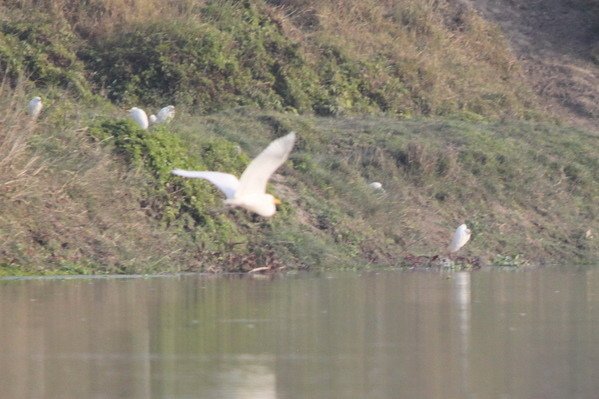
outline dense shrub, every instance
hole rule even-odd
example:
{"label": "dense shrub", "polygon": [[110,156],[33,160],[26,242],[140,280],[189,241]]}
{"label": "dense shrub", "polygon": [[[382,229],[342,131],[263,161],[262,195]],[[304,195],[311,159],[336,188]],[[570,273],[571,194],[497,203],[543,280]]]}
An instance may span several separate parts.
{"label": "dense shrub", "polygon": [[168,225],[176,225],[195,236],[196,241],[204,248],[223,250],[223,246],[239,234],[235,224],[228,219],[226,213],[211,212],[212,209],[220,207],[221,195],[210,183],[202,180],[180,178],[172,175],[171,170],[175,168],[183,168],[199,170],[219,170],[239,174],[247,162],[247,158],[240,154],[233,144],[225,140],[211,140],[202,145],[199,157],[191,157],[188,150],[176,135],[166,127],[154,127],[151,132],[142,130],[129,120],[112,121],[106,120],[96,124],[89,130],[92,136],[107,143],[112,141],[114,150],[125,162],[148,176],[147,194],[141,204],[150,215]]}
{"label": "dense shrub", "polygon": [[87,95],[91,93],[85,77],[83,63],[76,57],[77,38],[65,23],[47,16],[35,13],[30,16],[22,18],[0,20],[0,68],[13,86],[20,78],[26,78],[32,81],[39,87],[54,87],[65,88],[78,95]]}

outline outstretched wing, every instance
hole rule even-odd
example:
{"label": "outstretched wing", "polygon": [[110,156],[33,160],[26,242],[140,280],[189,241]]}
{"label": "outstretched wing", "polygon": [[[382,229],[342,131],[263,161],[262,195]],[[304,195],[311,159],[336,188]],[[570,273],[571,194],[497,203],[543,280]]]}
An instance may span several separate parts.
{"label": "outstretched wing", "polygon": [[286,161],[293,147],[296,137],[294,131],[284,136],[277,139],[272,142],[254,159],[250,163],[241,176],[239,182],[239,187],[235,196],[242,196],[252,194],[263,194],[266,190],[267,181],[275,171],[278,168]]}
{"label": "outstretched wing", "polygon": [[174,169],[171,173],[180,176],[190,178],[201,178],[209,181],[225,194],[226,198],[229,199],[234,197],[240,184],[238,179],[233,175],[221,172],[205,171],[190,171],[178,169]]}

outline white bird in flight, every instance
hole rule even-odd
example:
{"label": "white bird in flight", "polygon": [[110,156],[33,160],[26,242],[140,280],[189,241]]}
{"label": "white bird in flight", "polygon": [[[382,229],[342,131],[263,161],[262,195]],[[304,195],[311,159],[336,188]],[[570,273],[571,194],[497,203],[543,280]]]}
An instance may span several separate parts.
{"label": "white bird in flight", "polygon": [[129,110],[129,114],[132,119],[143,129],[145,130],[148,128],[149,124],[148,118],[144,110],[136,107],[134,107]]}
{"label": "white bird in flight", "polygon": [[471,234],[470,228],[468,229],[466,224],[461,224],[456,230],[453,236],[453,238],[448,248],[449,252],[452,253],[457,252],[461,248],[469,241]]}
{"label": "white bird in flight", "polygon": [[37,96],[30,100],[28,104],[28,112],[30,116],[34,119],[38,117],[41,112],[43,106],[41,98]]}
{"label": "white bird in flight", "polygon": [[184,177],[206,179],[212,183],[225,194],[226,198],[224,202],[228,205],[241,207],[265,217],[273,216],[277,210],[275,205],[280,204],[280,200],[265,192],[267,183],[272,174],[286,161],[293,147],[296,137],[295,133],[291,132],[285,136],[279,138],[270,143],[256,158],[251,161],[239,179],[233,175],[221,172],[207,171],[190,171],[178,169],[172,170],[173,174]]}
{"label": "white bird in flight", "polygon": [[172,104],[161,109],[158,113],[156,117],[156,123],[168,123],[174,118],[175,114],[175,108]]}

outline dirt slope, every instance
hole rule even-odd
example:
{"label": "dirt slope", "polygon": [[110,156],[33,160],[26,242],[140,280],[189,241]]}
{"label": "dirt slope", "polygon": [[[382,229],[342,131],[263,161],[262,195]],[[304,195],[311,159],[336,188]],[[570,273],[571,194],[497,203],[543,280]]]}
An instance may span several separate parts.
{"label": "dirt slope", "polygon": [[477,10],[485,17],[499,24],[522,63],[527,76],[549,111],[571,123],[599,130],[599,65],[593,62],[591,55],[592,47],[599,45],[599,0],[464,0],[464,3]]}

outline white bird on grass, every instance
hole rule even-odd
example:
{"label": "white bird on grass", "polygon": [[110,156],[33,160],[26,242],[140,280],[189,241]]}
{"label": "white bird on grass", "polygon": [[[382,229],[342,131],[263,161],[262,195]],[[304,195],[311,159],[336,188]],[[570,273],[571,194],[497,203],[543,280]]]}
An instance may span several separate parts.
{"label": "white bird on grass", "polygon": [[37,96],[30,100],[28,104],[28,113],[34,120],[38,117],[41,112],[43,106],[41,98]]}
{"label": "white bird on grass", "polygon": [[449,252],[452,253],[457,252],[461,248],[469,241],[471,234],[470,228],[468,229],[466,224],[461,224],[456,230],[453,236],[453,238],[448,248]]}
{"label": "white bird on grass", "polygon": [[145,130],[148,128],[149,124],[148,118],[144,110],[136,107],[134,107],[129,110],[129,114],[132,119],[143,129]]}
{"label": "white bird on grass", "polygon": [[158,113],[156,117],[157,118],[156,123],[168,123],[174,118],[175,114],[175,108],[172,104],[161,109]]}
{"label": "white bird on grass", "polygon": [[372,189],[376,191],[384,191],[382,184],[379,182],[373,182],[368,185],[368,186]]}
{"label": "white bird on grass", "polygon": [[157,123],[157,119],[156,115],[152,114],[149,117],[149,124],[153,124]]}
{"label": "white bird on grass", "polygon": [[272,174],[283,164],[288,157],[293,147],[296,138],[295,133],[291,132],[285,136],[279,138],[270,143],[256,158],[251,161],[239,179],[233,175],[221,172],[207,171],[190,171],[178,169],[172,170],[173,174],[184,177],[206,179],[215,185],[225,194],[226,198],[224,202],[228,205],[241,207],[262,216],[267,217],[273,216],[276,211],[276,205],[282,202],[270,194],[265,193],[267,183]]}

